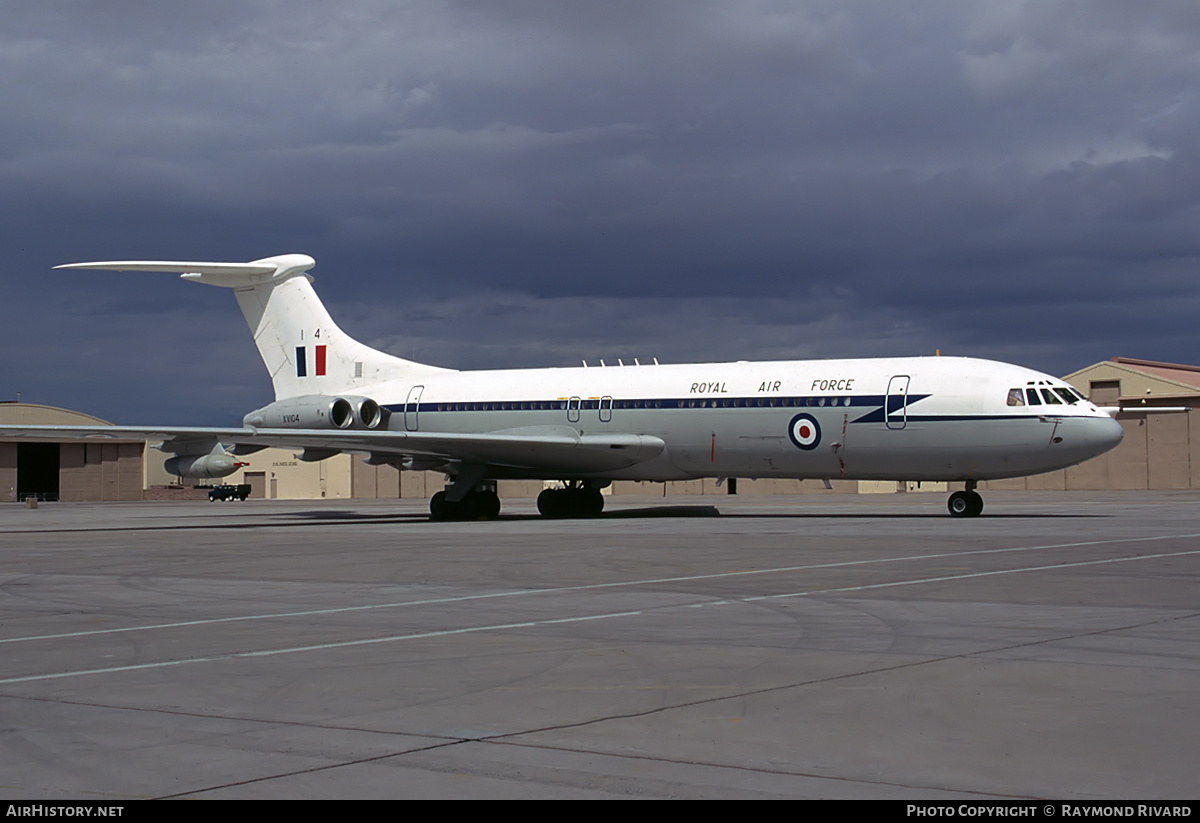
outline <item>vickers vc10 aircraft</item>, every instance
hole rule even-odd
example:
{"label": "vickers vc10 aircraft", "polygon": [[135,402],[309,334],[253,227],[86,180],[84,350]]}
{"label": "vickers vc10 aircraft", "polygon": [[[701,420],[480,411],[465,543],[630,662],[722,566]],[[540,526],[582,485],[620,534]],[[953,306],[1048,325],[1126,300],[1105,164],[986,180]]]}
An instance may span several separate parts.
{"label": "vickers vc10 aircraft", "polygon": [[984,508],[977,481],[1042,473],[1082,462],[1116,447],[1123,435],[1119,424],[1061,380],[1016,365],[956,357],[931,357],[458,371],[411,362],[370,348],[346,335],[333,321],[311,286],[313,257],[293,253],[244,263],[120,261],[69,264],[58,268],[179,273],[185,280],[233,289],[274,385],[275,401],[244,416],[242,427],[213,429],[170,427],[2,427],[7,437],[122,437],[161,441],[169,473],[195,479],[225,477],[239,469],[238,457],[269,447],[298,448],[300,460],[315,461],[343,452],[363,454],[369,463],[443,472],[453,482],[430,499],[434,520],[495,518],[501,510],[495,482],[506,477],[562,481],[562,488],[544,490],[537,501],[545,517],[594,517],[603,507],[602,489],[615,480],[669,481],[711,477],[952,481],[965,486],[948,497],[953,516],[977,516]]}

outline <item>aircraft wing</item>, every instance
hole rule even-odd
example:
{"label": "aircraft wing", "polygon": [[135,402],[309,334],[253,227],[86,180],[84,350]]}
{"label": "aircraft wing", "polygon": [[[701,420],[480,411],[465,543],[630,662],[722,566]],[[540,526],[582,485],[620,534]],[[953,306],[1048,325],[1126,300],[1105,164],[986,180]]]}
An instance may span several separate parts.
{"label": "aircraft wing", "polygon": [[568,427],[533,427],[479,434],[391,431],[230,428],[98,426],[32,426],[0,425],[0,437],[39,440],[101,442],[115,440],[161,442],[164,452],[193,453],[216,442],[226,446],[248,447],[243,454],[256,447],[300,448],[319,453],[358,452],[381,456],[441,458],[468,464],[478,464],[557,473],[595,473],[625,468],[655,457],[665,449],[665,442],[655,436],[619,434],[582,435]]}

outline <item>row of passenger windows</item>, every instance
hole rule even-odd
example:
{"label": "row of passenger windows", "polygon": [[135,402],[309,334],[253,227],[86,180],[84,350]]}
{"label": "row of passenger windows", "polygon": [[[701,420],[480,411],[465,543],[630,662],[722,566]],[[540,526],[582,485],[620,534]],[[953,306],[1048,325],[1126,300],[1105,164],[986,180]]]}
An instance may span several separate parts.
{"label": "row of passenger windows", "polygon": [[798,398],[763,397],[759,398],[705,398],[682,400],[618,400],[610,398],[580,400],[479,402],[443,403],[435,404],[437,411],[481,411],[526,410],[609,409],[678,408],[744,408],[826,406],[851,406],[851,397],[835,398],[818,397]]}
{"label": "row of passenger windows", "polygon": [[1008,391],[1007,406],[1024,406],[1051,405],[1074,404],[1082,400],[1087,400],[1081,394],[1072,388],[1066,387],[1040,388],[1027,387],[1023,388],[1013,388]]}

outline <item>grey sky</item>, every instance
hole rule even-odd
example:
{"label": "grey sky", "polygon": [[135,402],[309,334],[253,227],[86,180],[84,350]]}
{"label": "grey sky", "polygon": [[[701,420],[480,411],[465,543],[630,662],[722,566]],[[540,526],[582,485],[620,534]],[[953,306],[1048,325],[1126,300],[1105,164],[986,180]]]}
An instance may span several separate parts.
{"label": "grey sky", "polygon": [[1192,2],[653,2],[291,2],[8,4],[0,28],[0,244],[6,293],[0,316],[12,342],[3,395],[76,408],[122,422],[226,424],[269,397],[269,384],[230,295],[160,275],[49,272],[58,263],[111,258],[251,259],[295,250],[317,257],[317,288],[346,332],[401,355],[458,368],[573,364],[584,358],[685,360],[904,355],[941,352],[1007,359],[1060,375],[1114,354],[1198,363],[1200,183],[1200,6]]}

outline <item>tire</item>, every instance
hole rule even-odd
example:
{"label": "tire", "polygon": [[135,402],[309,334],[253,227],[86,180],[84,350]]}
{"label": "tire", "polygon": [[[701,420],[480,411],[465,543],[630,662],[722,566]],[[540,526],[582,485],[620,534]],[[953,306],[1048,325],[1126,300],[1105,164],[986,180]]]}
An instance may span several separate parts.
{"label": "tire", "polygon": [[479,512],[482,517],[488,520],[492,520],[497,518],[501,509],[501,503],[500,499],[496,493],[491,491],[484,491],[479,493]]}
{"label": "tire", "polygon": [[971,499],[971,510],[969,516],[979,516],[984,508],[984,502],[982,496],[974,491],[972,491],[967,493]]}
{"label": "tire", "polygon": [[545,489],[539,495],[537,499],[537,505],[539,512],[543,517],[550,518],[557,518],[562,516],[562,504],[560,490],[554,489]]}
{"label": "tire", "polygon": [[431,520],[439,521],[450,519],[452,513],[453,505],[446,500],[446,493],[443,491],[439,491],[430,499],[430,514]]}
{"label": "tire", "polygon": [[976,517],[982,512],[984,505],[981,495],[973,491],[960,491],[952,494],[948,501],[948,510],[952,517]]}
{"label": "tire", "polygon": [[579,511],[579,516],[592,518],[597,517],[602,513],[605,501],[603,496],[599,489],[586,489],[588,490],[581,492]]}

